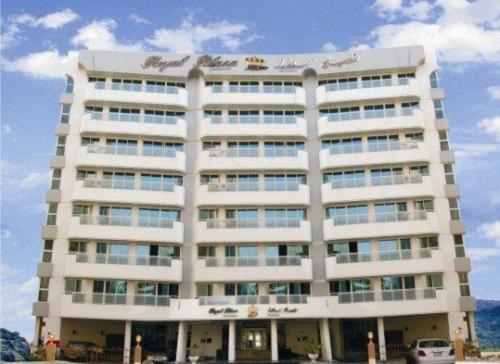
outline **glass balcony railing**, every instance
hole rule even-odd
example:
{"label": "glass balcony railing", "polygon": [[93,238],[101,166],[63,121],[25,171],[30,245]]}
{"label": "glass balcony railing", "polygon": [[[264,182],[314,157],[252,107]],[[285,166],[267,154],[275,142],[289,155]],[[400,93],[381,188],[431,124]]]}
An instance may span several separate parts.
{"label": "glass balcony railing", "polygon": [[304,219],[294,218],[273,218],[269,219],[262,220],[258,219],[211,219],[207,220],[207,228],[212,229],[234,229],[257,228],[295,228],[300,227],[300,223]]}
{"label": "glass balcony railing", "polygon": [[76,253],[76,262],[79,263],[111,264],[129,265],[152,266],[157,266],[170,267],[172,264],[172,259],[179,259],[165,256],[135,256],[129,255],[107,254],[102,254]]}
{"label": "glass balcony railing", "polygon": [[177,220],[163,218],[143,217],[117,216],[86,215],[80,215],[79,220],[80,224],[85,225],[97,225],[120,226],[152,227],[167,228],[173,228],[174,221]]}
{"label": "glass balcony railing", "polygon": [[241,256],[239,257],[208,257],[204,258],[207,267],[243,267],[266,266],[301,266],[301,259],[306,257],[296,256]]}
{"label": "glass balcony railing", "polygon": [[327,148],[329,151],[330,155],[355,153],[370,152],[388,151],[403,150],[414,149],[418,148],[418,141],[405,141],[403,142],[395,141],[393,142],[369,142],[366,146],[362,143],[342,144],[337,144],[331,145]]}
{"label": "glass balcony railing", "polygon": [[211,86],[212,93],[260,93],[287,94],[292,94],[296,92],[297,86],[291,85],[226,85],[222,86],[218,85],[216,86]]}
{"label": "glass balcony railing", "polygon": [[88,112],[91,120],[103,120],[107,121],[128,122],[139,122],[159,124],[168,124],[173,125],[177,124],[178,120],[183,118],[182,116],[162,115],[151,114],[131,113],[110,112],[94,111]]}
{"label": "glass balcony railing", "polygon": [[101,293],[94,293],[88,294],[76,292],[72,294],[72,302],[80,304],[118,305],[135,305],[144,306],[142,305],[151,306],[169,306],[171,297],[169,296],[138,294],[123,294]]}
{"label": "glass balcony railing", "polygon": [[413,259],[432,258],[432,249],[428,248],[422,248],[424,249],[411,250],[413,249],[408,249],[389,251],[365,252],[351,253],[347,253],[335,254],[337,264],[356,263],[368,262],[383,261],[406,260]]}
{"label": "glass balcony railing", "polygon": [[175,187],[175,183],[150,182],[146,183],[142,183],[136,186],[134,180],[107,179],[83,179],[83,187],[88,188],[113,189],[143,190],[152,191],[156,191],[173,192]]}
{"label": "glass balcony railing", "polygon": [[140,148],[136,146],[122,145],[100,145],[92,144],[87,146],[87,152],[90,153],[102,154],[119,155],[146,156],[165,157],[174,158],[176,153],[176,148],[146,148]]}
{"label": "glass balcony railing", "polygon": [[260,304],[306,304],[307,302],[308,295],[269,295],[265,296],[251,295],[243,295],[239,296],[200,296],[198,299],[201,306],[210,305],[215,306],[230,305],[237,305]]}
{"label": "glass balcony railing", "polygon": [[368,110],[356,111],[342,112],[332,113],[321,115],[326,117],[329,122],[333,122],[348,121],[365,119],[386,118],[390,118],[398,116],[409,116],[413,115],[415,110],[419,110],[416,108],[406,108],[396,109],[386,109]]}
{"label": "glass balcony railing", "polygon": [[370,290],[351,292],[343,292],[338,294],[338,299],[340,304],[367,302],[401,301],[409,300],[432,299],[436,298],[436,288],[425,288],[419,289],[413,288],[415,289],[407,289],[385,290],[376,291]]}
{"label": "glass balcony railing", "polygon": [[260,186],[258,182],[253,183],[208,183],[208,192],[235,192],[258,191],[298,191],[300,184],[295,182],[285,183],[275,183],[265,182],[263,186]]}
{"label": "glass balcony railing", "polygon": [[402,78],[394,79],[390,78],[388,79],[376,79],[356,81],[341,82],[329,83],[325,84],[325,91],[338,91],[355,89],[362,88],[369,88],[386,87],[402,85],[409,85],[409,78]]}
{"label": "glass balcony railing", "polygon": [[407,184],[413,184],[422,183],[422,174],[402,175],[398,175],[394,174],[387,176],[381,176],[358,178],[351,178],[335,179],[330,182],[332,189],[353,188],[361,187],[378,186],[398,185]]}
{"label": "glass balcony railing", "polygon": [[296,148],[288,148],[286,147],[282,148],[219,148],[209,149],[209,157],[228,157],[235,158],[239,157],[243,158],[264,156],[265,157],[294,157],[298,155],[298,151],[304,149]]}
{"label": "glass balcony railing", "polygon": [[423,210],[408,212],[389,212],[368,214],[336,216],[329,218],[333,221],[334,225],[342,225],[361,224],[374,223],[393,222],[412,221],[423,220],[427,219],[427,211]]}
{"label": "glass balcony railing", "polygon": [[161,93],[174,94],[178,94],[180,87],[164,85],[153,85],[138,83],[107,82],[94,82],[94,88],[102,90],[114,90],[118,91],[139,92]]}

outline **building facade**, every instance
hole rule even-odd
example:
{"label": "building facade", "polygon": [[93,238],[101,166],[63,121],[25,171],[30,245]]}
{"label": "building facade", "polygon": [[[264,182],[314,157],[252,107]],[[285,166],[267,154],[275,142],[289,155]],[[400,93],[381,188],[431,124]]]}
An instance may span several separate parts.
{"label": "building facade", "polygon": [[475,339],[474,319],[475,301],[468,287],[469,258],[465,257],[464,240],[465,227],[459,211],[459,189],[453,174],[454,155],[448,145],[448,125],[443,106],[444,93],[438,84],[435,57],[418,46],[387,49],[373,49],[351,53],[274,55],[192,55],[91,51],[80,52],[78,66],[67,76],[66,91],[60,96],[61,114],[56,130],[56,151],[51,161],[53,176],[46,198],[48,209],[47,223],[42,227],[43,256],[37,272],[40,279],[39,297],[33,308],[36,341],[52,332],[63,346],[72,341],[88,341],[103,347],[123,347],[125,363],[136,333],[141,333],[146,350],[168,352],[172,361],[185,362],[188,346],[197,342],[200,356],[222,360],[276,360],[307,355],[306,342],[320,343],[322,359],[360,360],[364,357],[367,332],[373,331],[381,361],[393,356],[396,349],[418,338],[435,337],[453,340],[455,328],[462,327],[464,338]]}

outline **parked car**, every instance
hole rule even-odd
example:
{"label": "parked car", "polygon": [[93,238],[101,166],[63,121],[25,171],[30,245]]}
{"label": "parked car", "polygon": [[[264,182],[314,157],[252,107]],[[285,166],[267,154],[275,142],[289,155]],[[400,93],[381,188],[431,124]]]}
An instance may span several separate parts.
{"label": "parked car", "polygon": [[406,360],[407,364],[419,364],[423,363],[442,364],[455,363],[455,353],[453,348],[445,340],[434,338],[430,338],[428,339],[421,339],[413,341],[406,356]]}

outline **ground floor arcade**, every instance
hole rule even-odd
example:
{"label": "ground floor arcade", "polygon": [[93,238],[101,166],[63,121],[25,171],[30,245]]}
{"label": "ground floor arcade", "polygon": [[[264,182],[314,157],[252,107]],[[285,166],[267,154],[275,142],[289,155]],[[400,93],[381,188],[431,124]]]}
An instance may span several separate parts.
{"label": "ground floor arcade", "polygon": [[145,352],[166,353],[170,361],[185,362],[189,353],[189,349],[194,343],[198,344],[200,361],[242,361],[251,362],[288,361],[299,360],[307,357],[306,343],[312,341],[319,346],[320,359],[327,361],[334,359],[345,361],[366,361],[367,332],[373,332],[379,359],[384,360],[394,358],[401,354],[404,346],[419,338],[440,338],[451,341],[450,333],[454,318],[452,314],[441,314],[385,317],[356,319],[348,318],[294,319],[274,317],[238,320],[228,317],[223,320],[186,322],[149,322],[106,320],[72,319],[68,318],[59,319],[59,328],[52,322],[46,322],[59,339],[62,348],[73,342],[91,342],[100,347],[121,350],[123,362],[130,362],[130,351],[135,345],[135,335],[140,334]]}

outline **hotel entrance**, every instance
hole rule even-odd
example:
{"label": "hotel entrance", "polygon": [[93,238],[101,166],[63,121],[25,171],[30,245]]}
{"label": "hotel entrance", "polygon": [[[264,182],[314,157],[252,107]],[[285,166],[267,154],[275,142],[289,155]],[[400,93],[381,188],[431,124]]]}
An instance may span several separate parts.
{"label": "hotel entrance", "polygon": [[255,321],[238,321],[236,325],[236,358],[239,360],[260,360],[264,361],[271,360],[271,341],[270,324],[269,320],[261,320]]}

